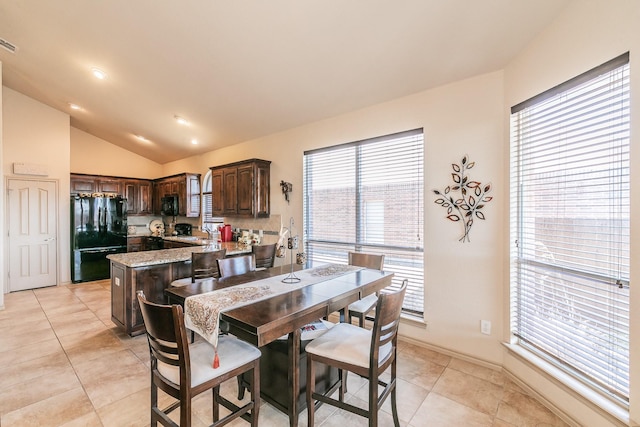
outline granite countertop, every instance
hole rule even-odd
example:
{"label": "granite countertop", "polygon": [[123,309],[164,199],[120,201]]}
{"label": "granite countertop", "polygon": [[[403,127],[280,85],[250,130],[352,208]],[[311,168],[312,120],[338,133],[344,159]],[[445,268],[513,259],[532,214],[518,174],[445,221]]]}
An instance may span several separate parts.
{"label": "granite countertop", "polygon": [[[107,258],[114,262],[121,264],[127,267],[139,267],[178,262],[190,261],[192,252],[202,252],[213,251],[225,248],[227,249],[227,256],[232,255],[237,255],[245,253],[251,253],[251,246],[242,247],[240,248],[236,246],[236,242],[220,242],[206,241],[210,244],[199,245],[195,245],[191,247],[135,252],[121,253],[108,255]],[[176,237],[164,238],[168,240],[175,239],[181,239]]]}

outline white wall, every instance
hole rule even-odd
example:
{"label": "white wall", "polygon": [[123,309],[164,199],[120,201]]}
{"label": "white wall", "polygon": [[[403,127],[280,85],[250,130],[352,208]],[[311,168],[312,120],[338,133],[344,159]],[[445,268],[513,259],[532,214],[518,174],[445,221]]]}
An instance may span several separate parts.
{"label": "white wall", "polygon": [[[607,61],[627,51],[631,51],[631,103],[632,119],[631,164],[632,182],[637,184],[640,167],[640,116],[640,96],[640,65],[635,58],[640,52],[640,35],[638,24],[640,20],[640,2],[631,0],[601,1],[590,0],[573,3],[505,69],[505,94],[504,127],[508,128],[509,107],[514,105]],[[640,294],[633,284],[640,265],[640,188],[632,184],[631,189],[631,284],[631,401],[630,408],[632,419],[640,420]],[[611,421],[594,412],[591,407],[572,397],[553,381],[546,379],[512,354],[506,354],[504,367],[519,376],[539,393],[584,425],[595,426],[609,426]],[[505,232],[504,257],[505,268],[504,273],[505,295],[508,295],[508,236]],[[505,329],[504,340],[509,341],[508,329]],[[504,199],[508,198],[508,189],[504,188]],[[505,156],[504,170],[508,169],[508,162]],[[503,217],[508,218],[506,210]]]}
{"label": "white wall", "polygon": [[[3,107],[3,130],[2,165],[5,177],[14,176],[12,166],[14,162],[20,162],[46,165],[48,172],[48,179],[58,180],[58,203],[59,207],[58,228],[58,275],[60,283],[66,283],[70,281],[69,220],[69,165],[70,149],[69,145],[70,119],[68,114],[56,110],[4,86],[2,91]],[[5,220],[3,215],[3,226]]]}
{"label": "white wall", "polygon": [[70,172],[75,173],[80,173],[117,176],[137,178],[152,179],[164,176],[162,165],[124,149],[76,128],[70,127]]}

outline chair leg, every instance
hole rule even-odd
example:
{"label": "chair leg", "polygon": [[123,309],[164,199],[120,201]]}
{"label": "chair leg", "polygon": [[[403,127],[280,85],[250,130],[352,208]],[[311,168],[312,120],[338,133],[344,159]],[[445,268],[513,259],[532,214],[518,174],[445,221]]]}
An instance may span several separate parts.
{"label": "chair leg", "polygon": [[237,376],[238,393],[237,398],[238,400],[242,400],[244,398],[246,387],[245,388],[245,383],[242,377],[242,375]]}
{"label": "chair leg", "polygon": [[191,426],[191,397],[190,392],[188,396],[182,396],[180,404],[180,426]]}
{"label": "chair leg", "polygon": [[153,427],[157,427],[157,422],[158,424],[156,413],[155,411],[158,410],[158,397],[157,386],[153,383],[153,379],[152,378],[150,398],[151,398],[151,422],[150,426]]}
{"label": "chair leg", "polygon": [[219,386],[217,386],[212,389],[212,405],[213,421],[214,423],[218,421],[219,419],[220,414],[219,409]]}
{"label": "chair leg", "polygon": [[[307,405],[308,421],[307,426],[312,427],[314,426],[314,413],[315,407],[314,403],[313,394],[315,391],[315,369],[313,361],[311,355],[307,354],[307,381],[306,388],[307,386],[306,395]],[[340,380],[342,376],[339,372]]]}
{"label": "chair leg", "polygon": [[253,379],[251,387],[251,397],[254,403],[254,405],[251,411],[251,427],[258,427],[259,414],[260,406],[260,365],[259,360],[255,362],[253,370]]}
{"label": "chair leg", "polygon": [[369,378],[369,396],[368,409],[369,423],[369,427],[378,427],[378,410],[379,412],[378,403],[378,385],[377,381],[372,378]]}

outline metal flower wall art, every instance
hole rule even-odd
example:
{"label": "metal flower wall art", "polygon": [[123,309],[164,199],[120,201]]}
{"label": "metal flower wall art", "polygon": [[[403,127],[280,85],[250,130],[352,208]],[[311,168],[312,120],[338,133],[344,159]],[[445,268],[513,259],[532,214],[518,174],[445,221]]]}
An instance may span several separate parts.
{"label": "metal flower wall art", "polygon": [[475,162],[470,162],[466,154],[462,159],[460,164],[452,164],[453,173],[452,174],[453,185],[447,186],[443,191],[433,190],[438,197],[435,202],[447,210],[447,218],[454,222],[460,222],[463,226],[463,234],[459,241],[462,242],[470,242],[469,234],[475,219],[485,220],[485,216],[482,210],[486,203],[490,202],[493,197],[487,195],[491,190],[491,184],[481,184],[480,182],[471,180],[468,175],[468,171],[474,167]]}

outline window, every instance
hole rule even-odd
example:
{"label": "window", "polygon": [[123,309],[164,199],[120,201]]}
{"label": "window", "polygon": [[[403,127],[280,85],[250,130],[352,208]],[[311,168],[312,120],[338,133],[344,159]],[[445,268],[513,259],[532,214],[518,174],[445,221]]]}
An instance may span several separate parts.
{"label": "window", "polygon": [[216,230],[219,225],[223,222],[223,218],[213,217],[212,212],[213,205],[212,192],[212,174],[210,169],[203,179],[202,206],[202,230]]}
{"label": "window", "polygon": [[629,135],[629,55],[625,54],[513,108],[511,118],[511,246],[512,332],[522,346],[549,360],[589,385],[622,402],[629,401]]}
{"label": "window", "polygon": [[409,287],[405,297],[404,310],[422,315],[424,302],[423,291],[424,282],[423,209],[423,133],[420,129],[377,138],[305,152],[304,159],[304,214],[305,250],[310,260],[347,264],[347,251],[354,251],[385,254],[385,269],[394,273],[393,286],[399,286],[404,278],[409,279]]}

